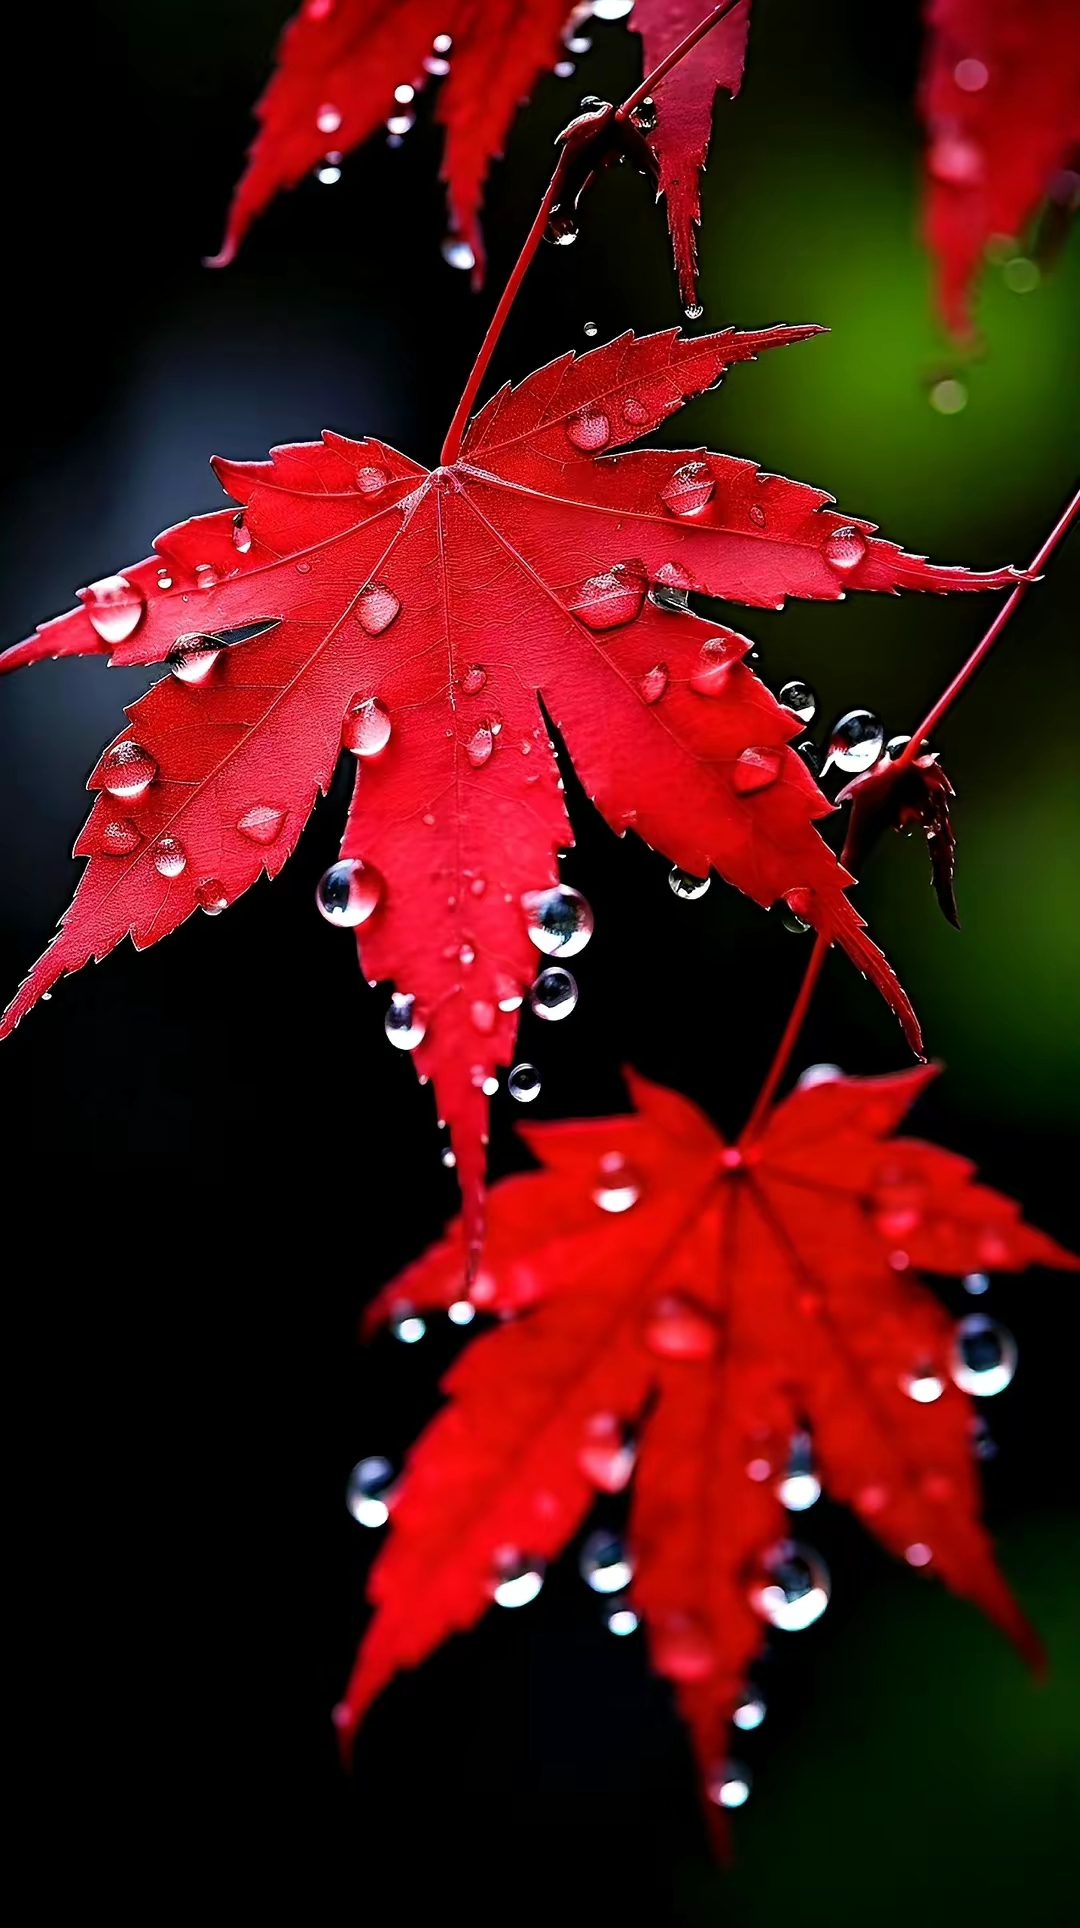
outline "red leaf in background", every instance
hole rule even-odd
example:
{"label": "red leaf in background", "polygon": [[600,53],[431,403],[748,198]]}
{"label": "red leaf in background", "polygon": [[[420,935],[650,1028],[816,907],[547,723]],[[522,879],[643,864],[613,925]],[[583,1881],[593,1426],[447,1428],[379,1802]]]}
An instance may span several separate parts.
{"label": "red leaf in background", "polygon": [[931,866],[931,881],[944,917],[956,928],[960,927],[954,883],[956,843],[949,807],[956,794],[935,753],[925,752],[908,765],[900,765],[889,755],[882,757],[874,767],[854,779],[837,794],[837,802],[852,805],[844,848],[847,861],[860,867],[865,854],[885,830],[908,831],[920,828],[926,839]]}
{"label": "red leaf in background", "polygon": [[[948,325],[959,333],[970,332],[969,290],[988,241],[1020,237],[1080,145],[1080,11],[1075,0],[927,0],[927,34],[920,98],[927,134],[925,227],[928,243],[937,261],[939,306]],[[1076,178],[1061,189],[1075,202]]]}
{"label": "red leaf in background", "polygon": [[[230,262],[250,224],[282,188],[294,186],[332,153],[336,158],[359,145],[395,115],[411,119],[411,99],[434,77],[445,76],[435,112],[447,132],[442,173],[447,186],[451,233],[467,266],[466,243],[481,279],[485,251],[478,217],[490,161],[500,156],[517,111],[540,75],[566,58],[563,35],[579,13],[560,0],[421,0],[307,0],[282,36],[276,72],[255,110],[261,126],[231,206],[224,241],[213,266]],[[741,79],[749,6],[746,0],[657,86],[658,124],[650,140],[660,165],[683,301],[694,306],[695,225],[699,217],[698,179],[708,148],[714,97],[720,86],[735,94]],[[705,0],[637,0],[633,22],[642,35],[648,72],[698,24],[708,10]]]}
{"label": "red leaf in background", "polygon": [[[793,1092],[754,1142],[730,1148],[695,1106],[673,1093],[631,1078],[638,1115],[533,1128],[521,1134],[545,1168],[494,1187],[484,1264],[470,1291],[474,1305],[507,1321],[465,1350],[442,1383],[449,1401],[411,1451],[394,1505],[391,1534],[371,1573],[372,1616],[338,1720],[345,1739],[388,1680],[482,1617],[501,1578],[542,1570],[578,1529],[598,1493],[633,1483],[627,1551],[631,1600],[644,1617],[653,1666],[673,1680],[707,1785],[725,1751],[726,1729],[767,1622],[793,1630],[821,1612],[828,1582],[790,1546],[788,1508],[813,1499],[812,1478],[859,1514],[885,1547],[974,1601],[1034,1659],[1039,1643],[1009,1593],[979,1519],[971,1403],[952,1378],[971,1384],[972,1355],[961,1361],[951,1317],[916,1275],[1078,1265],[999,1194],[976,1183],[970,1163],[933,1145],[889,1135],[934,1071],[866,1079],[832,1078]],[[451,1304],[461,1298],[462,1224],[381,1294],[368,1320]]]}
{"label": "red leaf in background", "polygon": [[[452,1127],[472,1237],[479,1240],[487,1096],[496,1065],[511,1060],[519,1006],[536,964],[527,921],[557,878],[556,853],[573,842],[540,697],[598,807],[618,831],[631,826],[681,868],[703,876],[711,866],[765,906],[780,898],[846,950],[898,1012],[916,1049],[919,1029],[901,988],[843,892],[850,879],[812,824],[830,808],[789,741],[798,725],[742,662],[748,640],[677,605],[692,590],[770,608],[792,595],[838,601],[848,589],[994,589],[1014,580],[1009,569],[978,576],[925,563],[834,512],[826,495],[727,455],[607,451],[652,430],[735,362],[817,331],[784,328],[683,339],[671,332],[563,357],[489,401],[470,424],[459,464],[429,472],[382,444],[337,436],[276,450],[270,462],[214,464],[242,511],[201,516],[164,533],[153,557],[82,592],[81,605],[0,658],[5,669],[46,657],[104,650],[121,664],[171,660],[173,672],[130,708],[131,727],[105,753],[89,781],[101,793],[76,849],[91,860],[59,933],[3,1017],[3,1036],[55,981],[130,936],[142,949],[201,907],[213,914],[287,859],[343,745],[357,753],[357,784],[343,843],[335,921],[359,928],[364,973],[400,986],[389,1028],[435,1083],[440,1111]],[[556,927],[534,936],[537,949],[573,954]],[[228,646],[236,631],[259,625],[267,632]]]}

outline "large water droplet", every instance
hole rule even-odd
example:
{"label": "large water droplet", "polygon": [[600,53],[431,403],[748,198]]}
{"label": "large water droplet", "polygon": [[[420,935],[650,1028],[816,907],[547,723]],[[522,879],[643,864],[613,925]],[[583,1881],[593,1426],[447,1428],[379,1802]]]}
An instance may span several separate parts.
{"label": "large water droplet", "polygon": [[604,1529],[599,1529],[588,1536],[582,1547],[579,1558],[579,1569],[587,1584],[597,1593],[610,1594],[623,1591],[633,1578],[634,1564],[628,1557],[621,1538]]}
{"label": "large water droplet", "polygon": [[596,409],[587,409],[569,420],[566,430],[569,440],[579,449],[590,452],[603,448],[610,440],[611,432],[610,421],[607,415]]}
{"label": "large water droplet", "polygon": [[487,672],[485,668],[477,663],[467,669],[461,680],[461,686],[464,693],[468,695],[474,695],[480,693],[486,685],[487,679]]}
{"label": "large water droplet", "polygon": [[507,1079],[507,1088],[511,1096],[519,1102],[525,1104],[532,1103],[539,1096],[541,1088],[541,1077],[536,1065],[522,1062],[512,1068]]}
{"label": "large water droplet", "polygon": [[414,1307],[406,1302],[395,1307],[390,1320],[390,1331],[402,1344],[413,1345],[419,1343],[425,1335],[427,1327],[424,1318],[418,1315]]}
{"label": "large water droplet", "polygon": [[816,695],[810,686],[802,680],[796,679],[785,684],[779,692],[778,702],[784,707],[790,710],[803,724],[808,724],[814,717],[817,705]]}
{"label": "large water droplet", "polygon": [[347,712],[342,731],[342,745],[358,757],[370,757],[378,755],[385,749],[392,733],[392,724],[388,712],[379,700],[374,697],[354,700]]}
{"label": "large water droplet", "polygon": [[676,470],[660,492],[660,499],[671,513],[684,518],[696,517],[706,508],[715,491],[715,483],[708,465],[702,462],[692,462]]}
{"label": "large water droplet", "polygon": [[604,1154],[599,1160],[597,1178],[592,1191],[592,1199],[604,1211],[616,1215],[627,1211],[637,1203],[641,1195],[642,1185],[636,1170],[625,1158],[621,1152],[615,1151]]}
{"label": "large water droplet", "polygon": [[867,550],[867,542],[863,535],[853,527],[848,526],[833,531],[826,540],[822,553],[831,567],[843,574],[853,570],[862,562]]}
{"label": "large water droplet", "polygon": [[696,693],[710,697],[719,696],[725,693],[729,685],[732,670],[739,664],[751,646],[748,639],[730,630],[725,630],[706,640],[702,645],[698,660],[690,676],[690,686]]}
{"label": "large water droplet", "polygon": [[377,636],[384,632],[398,616],[401,606],[399,599],[389,587],[382,583],[371,582],[357,596],[354,612],[357,620],[368,635]]}
{"label": "large water droplet", "polygon": [[830,1594],[829,1574],[819,1555],[809,1547],[786,1539],[771,1548],[763,1556],[749,1588],[750,1604],[759,1615],[773,1626],[784,1631],[798,1631],[812,1625],[826,1609]]}
{"label": "large water droplet", "polygon": [[130,819],[114,819],[105,823],[100,834],[100,847],[103,853],[123,857],[137,849],[143,838],[137,826]]}
{"label": "large water droplet", "polygon": [[668,875],[669,887],[678,898],[688,901],[694,901],[703,897],[710,888],[711,876],[700,877],[676,866],[672,866]]}
{"label": "large water droplet", "polygon": [[472,767],[481,768],[490,760],[494,746],[494,737],[491,724],[487,721],[476,728],[465,745],[467,759]]}
{"label": "large water droplet", "polygon": [[712,1356],[717,1344],[718,1331],[714,1321],[681,1294],[671,1293],[658,1299],[646,1321],[645,1340],[651,1350],[664,1357],[681,1360],[702,1360]]}
{"label": "large water droplet", "polygon": [[356,488],[362,495],[373,495],[382,491],[388,486],[390,478],[386,470],[379,467],[372,466],[359,469],[356,474]]}
{"label": "large water droplet", "polygon": [[211,916],[218,915],[228,907],[228,900],[224,885],[219,879],[213,878],[200,882],[196,889],[196,897],[204,913]]}
{"label": "large water droplet", "polygon": [[640,678],[639,688],[644,701],[651,706],[659,702],[666,692],[669,680],[668,665],[660,663],[649,670]]}
{"label": "large water droplet", "polygon": [[748,1800],[752,1784],[751,1770],[744,1764],[732,1759],[728,1759],[712,1768],[706,1778],[705,1786],[708,1797],[713,1803],[725,1809],[731,1810],[741,1807]]}
{"label": "large water droplet", "polygon": [[199,636],[181,639],[170,653],[170,664],[172,675],[183,684],[198,685],[204,682],[209,675],[220,653],[220,648],[209,639]]}
{"label": "large water droplet", "polygon": [[476,266],[475,253],[470,244],[459,235],[452,234],[445,237],[441,244],[441,251],[443,258],[449,266],[458,271],[469,272]]}
{"label": "large water droplet", "polygon": [[750,1690],[745,1692],[733,1711],[732,1720],[736,1728],[744,1732],[754,1731],[761,1726],[766,1716],[767,1708],[763,1697],[755,1691]]}
{"label": "large water droplet", "polygon": [[1018,1361],[1018,1348],[1012,1335],[1005,1327],[981,1314],[973,1314],[963,1319],[956,1328],[950,1358],[950,1372],[955,1383],[963,1391],[983,1398],[994,1396],[1006,1388],[1014,1376]]}
{"label": "large water droplet", "polygon": [[99,778],[101,787],[111,795],[128,800],[142,796],[157,776],[158,767],[154,759],[135,741],[126,739],[110,747],[101,761]]}
{"label": "large water droplet", "polygon": [[322,916],[332,925],[339,928],[355,928],[368,920],[379,902],[382,892],[382,880],[377,871],[356,859],[345,859],[337,862],[323,874],[316,889],[316,904]]}
{"label": "large water droplet", "polygon": [[591,908],[583,895],[571,887],[560,884],[547,890],[525,893],[520,900],[526,915],[530,940],[537,949],[547,955],[569,958],[581,952],[588,943],[595,927]]}
{"label": "large water droplet", "polygon": [[588,579],[574,592],[568,605],[570,612],[593,631],[600,632],[627,624],[639,615],[645,599],[646,581],[636,567],[618,564],[608,571]]}
{"label": "large water droplet", "polygon": [[384,1022],[386,1034],[392,1044],[398,1049],[412,1051],[422,1042],[426,1034],[426,1025],[416,1009],[416,999],[413,995],[394,992]]}
{"label": "large water droplet", "polygon": [[810,1089],[820,1084],[833,1082],[844,1076],[841,1066],[831,1063],[821,1062],[807,1067],[800,1075],[797,1081],[797,1090]]}
{"label": "large water droplet", "polygon": [[264,803],[250,807],[237,822],[237,830],[249,840],[264,845],[274,842],[281,833],[287,818],[287,811],[277,806]]}
{"label": "large water droplet", "polygon": [[159,873],[166,878],[171,879],[179,876],[187,866],[187,856],[182,844],[174,836],[164,835],[157,839],[152,849],[152,860]]}
{"label": "large water droplet", "polygon": [[351,1471],[346,1488],[346,1505],[353,1518],[364,1527],[376,1528],[385,1524],[389,1517],[391,1496],[395,1475],[390,1461],[381,1456],[370,1456],[357,1463]]}
{"label": "large water droplet", "polygon": [[587,1421],[584,1430],[584,1441],[578,1453],[578,1465],[587,1478],[603,1492],[613,1493],[624,1490],[632,1475],[636,1457],[636,1450],[621,1419],[613,1413],[597,1413]]}
{"label": "large water droplet", "polygon": [[935,1403],[944,1393],[944,1381],[931,1365],[922,1363],[916,1367],[902,1374],[900,1378],[901,1389],[916,1403],[921,1404]]}
{"label": "large water droplet", "polygon": [[867,710],[857,709],[843,715],[834,726],[829,741],[827,758],[822,774],[834,763],[844,773],[857,774],[869,769],[880,756],[884,742],[884,731],[879,719]]}
{"label": "large water droplet", "polygon": [[775,1491],[782,1505],[789,1511],[801,1511],[809,1509],[821,1497],[821,1484],[813,1468],[812,1443],[809,1434],[798,1431],[791,1440],[786,1468],[775,1484]]}
{"label": "large water droplet", "polygon": [[512,1548],[502,1548],[495,1557],[492,1587],[492,1596],[496,1604],[506,1608],[517,1608],[529,1603],[536,1598],[542,1588],[546,1564],[540,1559]]}
{"label": "large water droplet", "polygon": [[736,794],[742,796],[754,794],[773,785],[779,778],[785,758],[785,750],[776,746],[749,747],[741,753],[733,766],[731,776],[732,788]]}
{"label": "large water droplet", "polygon": [[547,968],[539,974],[530,991],[529,998],[531,1008],[536,1015],[547,1022],[560,1021],[573,1011],[578,1001],[578,987],[575,979],[569,971],[556,966]]}
{"label": "large water droplet", "polygon": [[101,579],[79,593],[92,626],[101,639],[111,647],[118,645],[134,632],[142,617],[145,607],[145,600],[141,592],[121,574]]}

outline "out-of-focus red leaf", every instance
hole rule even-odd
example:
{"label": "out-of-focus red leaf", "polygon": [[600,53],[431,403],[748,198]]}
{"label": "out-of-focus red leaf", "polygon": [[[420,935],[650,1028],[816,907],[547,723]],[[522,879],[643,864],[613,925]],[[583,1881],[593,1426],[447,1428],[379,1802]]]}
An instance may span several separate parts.
{"label": "out-of-focus red leaf", "polygon": [[849,863],[860,869],[865,853],[887,828],[900,832],[920,828],[927,841],[933,887],[943,916],[958,929],[960,924],[955,895],[955,865],[956,839],[949,808],[956,793],[935,754],[926,752],[907,764],[899,764],[887,756],[840,791],[836,802],[851,804],[851,817],[844,850]]}

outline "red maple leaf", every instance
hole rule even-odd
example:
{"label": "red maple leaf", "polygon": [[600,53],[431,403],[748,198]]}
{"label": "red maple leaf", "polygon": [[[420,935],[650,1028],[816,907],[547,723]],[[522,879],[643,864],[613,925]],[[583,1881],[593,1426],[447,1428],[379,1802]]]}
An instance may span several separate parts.
{"label": "red maple leaf", "polygon": [[[1080,11],[1073,0],[927,0],[927,38],[919,102],[927,131],[925,227],[938,269],[938,298],[946,323],[959,332],[971,331],[967,296],[988,241],[1012,238],[1014,245],[1080,146]],[[1075,174],[1060,191],[1075,201]]]}
{"label": "red maple leaf", "polygon": [[[470,1291],[473,1305],[505,1321],[466,1349],[442,1383],[448,1402],[412,1450],[391,1506],[393,1528],[369,1578],[373,1613],[337,1722],[346,1743],[367,1706],[397,1671],[416,1665],[452,1633],[475,1624],[493,1599],[522,1604],[602,1493],[633,1485],[627,1546],[610,1554],[602,1585],[625,1584],[645,1623],[653,1667],[672,1680],[708,1787],[725,1752],[725,1731],[767,1623],[794,1629],[818,1617],[829,1585],[810,1551],[791,1541],[786,1511],[816,1498],[817,1481],[859,1515],[884,1546],[975,1602],[1035,1660],[1039,1645],[999,1572],[979,1516],[970,1386],[1001,1389],[995,1326],[981,1317],[958,1328],[916,1275],[1079,1263],[1023,1220],[1012,1201],[976,1183],[970,1163],[933,1145],[889,1135],[934,1071],[929,1067],[883,1078],[833,1078],[798,1089],[775,1111],[759,1137],[730,1147],[687,1099],[631,1077],[637,1115],[536,1127],[521,1134],[544,1168],[495,1186],[484,1264]],[[374,1303],[368,1321],[461,1301],[461,1221]]]}
{"label": "red maple leaf", "polygon": [[[515,115],[539,76],[567,58],[562,38],[573,15],[567,0],[431,0],[307,0],[282,36],[276,72],[255,110],[261,126],[233,200],[217,265],[230,262],[251,222],[283,187],[293,187],[332,152],[336,160],[397,115],[409,124],[412,98],[434,78],[444,77],[435,114],[447,132],[443,165],[452,234],[481,279],[484,255],[479,216],[490,161],[500,156]],[[699,177],[708,149],[713,102],[719,86],[735,94],[742,76],[749,7],[745,0],[656,87],[656,125],[649,138],[659,164],[684,303],[694,305],[695,225],[699,212]],[[701,0],[637,0],[633,23],[643,37],[646,69],[650,72],[698,23],[707,9]]]}
{"label": "red maple leaf", "polygon": [[934,567],[837,514],[824,494],[727,455],[608,451],[653,429],[734,362],[817,331],[782,328],[681,340],[673,331],[564,357],[490,400],[471,423],[458,463],[430,472],[382,444],[325,433],[322,442],[277,448],[268,462],[214,464],[241,509],[192,519],[159,537],[154,556],[81,592],[81,605],[0,657],[0,667],[96,650],[123,664],[171,661],[173,671],[130,708],[131,727],[106,750],[88,783],[101,793],[75,850],[91,860],[58,935],[24,983],[0,1025],[3,1036],[62,974],[103,956],[128,934],[143,949],[199,908],[216,913],[287,858],[344,745],[357,754],[357,783],[328,911],[361,934],[364,973],[399,985],[387,1030],[414,1053],[455,1136],[465,1206],[478,1239],[488,1095],[496,1064],[510,1062],[519,1008],[540,950],[569,957],[589,933],[573,929],[574,895],[554,895],[557,851],[573,843],[541,698],[594,801],[618,831],[632,826],[680,867],[703,876],[711,866],[765,906],[780,898],[846,950],[896,1008],[916,1049],[920,1033],[904,994],[843,892],[850,878],[812,826],[830,807],[789,742],[799,727],[743,662],[748,640],[681,607],[690,589],[770,608],[789,595],[839,600],[848,588],[953,590],[1004,586],[1014,574]]}

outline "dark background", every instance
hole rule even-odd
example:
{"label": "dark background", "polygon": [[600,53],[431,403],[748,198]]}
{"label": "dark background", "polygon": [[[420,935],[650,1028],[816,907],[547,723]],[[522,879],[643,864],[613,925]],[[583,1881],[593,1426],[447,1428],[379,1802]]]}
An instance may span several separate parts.
{"label": "dark background", "polygon": [[[90,1901],[153,1920],[179,1900],[198,1915],[409,1922],[447,1911],[485,1922],[848,1924],[1068,1919],[1077,1769],[1076,1391],[1080,1346],[1073,1283],[1044,1275],[995,1283],[992,1302],[1021,1340],[1020,1376],[988,1413],[1000,1446],[986,1488],[1006,1567],[1049,1642],[1054,1671],[1041,1690],[975,1613],[881,1556],[849,1518],[820,1504],[806,1527],[833,1567],[834,1601],[822,1623],[768,1658],[770,1718],[744,1748],[757,1777],[727,1876],[707,1861],[682,1733],[636,1639],[613,1641],[568,1557],[527,1613],[497,1614],[388,1692],[367,1723],[351,1783],[338,1772],[328,1719],[361,1625],[366,1536],[341,1505],[347,1469],[364,1452],[400,1453],[431,1411],[455,1337],[357,1347],[357,1310],[454,1209],[429,1097],[382,1037],[382,1002],[359,978],[352,946],[314,914],[311,889],[336,849],[345,796],[335,788],[281,879],[139,958],[128,947],[61,986],[2,1052],[10,1334],[8,1745],[18,1848],[42,1920]],[[284,7],[280,0],[103,0],[83,8],[21,10],[3,117],[7,270],[2,640],[71,605],[73,588],[144,554],[158,528],[221,501],[206,461],[336,429],[376,434],[433,461],[491,305],[440,261],[439,142],[426,110],[398,152],[374,140],[331,190],[311,182],[277,202],[226,274],[206,272]],[[913,549],[978,565],[1028,558],[1074,484],[1080,258],[1022,297],[990,270],[979,309],[987,352],[962,366],[934,330],[915,220],[917,9],[761,0],[743,98],[720,114],[704,227],[705,325],[819,319],[833,334],[744,370],[687,411],[676,431],[819,483]],[[890,838],[860,896],[950,1072],[923,1106],[919,1128],[969,1153],[1045,1227],[1075,1241],[1076,969],[1075,625],[1080,549],[1073,539],[940,739],[959,792],[961,937],[937,918],[921,849]],[[624,1059],[694,1095],[728,1129],[746,1115],[806,956],[805,942],[718,884],[698,905],[673,899],[661,858],[610,834],[569,784],[579,844],[567,868],[598,914],[574,1018],[521,1041],[545,1075],[540,1116],[619,1107]],[[85,776],[143,679],[96,659],[37,667],[0,687],[0,969],[11,992],[70,896]],[[821,694],[819,725],[861,702],[908,730],[981,631],[988,604],[909,597],[748,616],[770,683],[805,674]],[[678,318],[662,223],[639,179],[623,171],[596,189],[576,248],[543,252],[499,354],[498,373],[518,375],[586,337]],[[637,42],[599,22],[577,76],[541,83],[493,180],[486,224],[497,291],[547,177],[551,140],[583,92],[627,89]],[[843,960],[831,960],[800,1055],[873,1071],[906,1061],[895,1025]],[[946,419],[927,405],[928,385],[948,372],[969,384],[968,408]],[[494,1102],[493,1167],[514,1163],[509,1101]]]}

